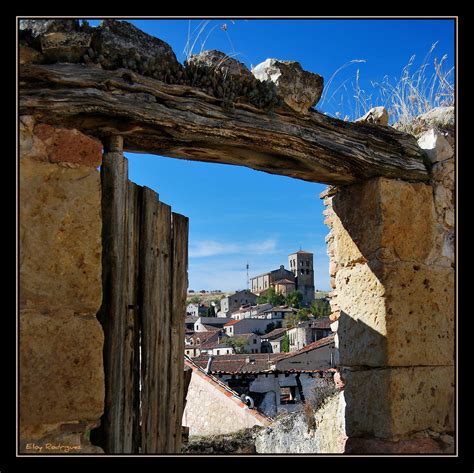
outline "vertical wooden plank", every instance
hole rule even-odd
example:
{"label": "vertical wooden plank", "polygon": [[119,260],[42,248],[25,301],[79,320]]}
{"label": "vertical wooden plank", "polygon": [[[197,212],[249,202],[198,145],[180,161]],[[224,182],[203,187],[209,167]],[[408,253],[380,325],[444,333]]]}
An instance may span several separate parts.
{"label": "vertical wooden plank", "polygon": [[139,430],[139,385],[140,381],[139,362],[139,335],[138,300],[137,296],[139,245],[140,213],[140,202],[141,190],[139,186],[129,181],[128,186],[127,216],[126,221],[127,226],[126,245],[127,267],[127,283],[125,288],[126,294],[126,327],[124,336],[123,375],[124,394],[122,435],[123,439],[122,453],[139,453],[139,439],[137,434]]}
{"label": "vertical wooden plank", "polygon": [[169,453],[167,439],[169,435],[170,423],[170,409],[171,401],[169,397],[169,391],[170,337],[169,337],[171,314],[172,254],[171,207],[165,204],[160,202],[158,206],[158,268],[159,286],[156,294],[159,311],[159,324],[157,336],[158,340],[158,368],[160,375],[158,390],[159,413],[158,418],[158,453]]}
{"label": "vertical wooden plank", "polygon": [[104,154],[101,169],[102,203],[102,236],[103,248],[102,265],[103,303],[97,316],[103,327],[104,335],[105,406],[101,426],[95,434],[100,445],[106,453],[122,453],[123,441],[122,433],[123,429],[124,380],[122,371],[123,365],[123,343],[127,321],[127,314],[124,288],[126,287],[127,260],[125,252],[126,246],[126,214],[128,195],[128,162],[120,152],[109,152]]}
{"label": "vertical wooden plank", "polygon": [[170,425],[170,435],[168,448],[171,453],[180,453],[182,441],[182,419],[184,407],[184,347],[185,329],[186,299],[188,283],[188,233],[189,219],[179,214],[172,213],[173,229],[173,243],[172,306],[172,312],[169,336],[171,348],[170,371],[170,383],[169,398],[172,402]]}
{"label": "vertical wooden plank", "polygon": [[171,256],[171,210],[168,205],[160,203],[156,193],[145,187],[142,192],[142,213],[140,237],[140,256],[139,281],[141,292],[141,339],[142,373],[141,388],[142,400],[141,413],[142,453],[166,453],[167,420],[166,407],[169,403],[167,395],[169,356],[169,342],[168,338],[170,314]]}

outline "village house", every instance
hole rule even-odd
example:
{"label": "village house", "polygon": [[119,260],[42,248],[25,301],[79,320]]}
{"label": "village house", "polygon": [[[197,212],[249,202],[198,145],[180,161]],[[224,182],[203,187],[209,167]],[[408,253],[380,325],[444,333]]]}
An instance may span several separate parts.
{"label": "village house", "polygon": [[220,311],[217,313],[218,317],[229,317],[231,313],[239,309],[243,306],[247,306],[255,304],[257,299],[257,296],[248,290],[241,290],[243,291],[238,291],[225,297],[220,300]]}
{"label": "village house", "polygon": [[252,332],[255,333],[257,332],[261,334],[265,333],[268,327],[272,322],[267,319],[247,318],[240,320],[232,319],[224,325],[224,329],[227,335],[232,337],[238,335]]}
{"label": "village house", "polygon": [[339,362],[338,351],[335,346],[334,335],[330,335],[309,344],[299,350],[284,354],[279,358],[276,359],[276,369],[282,371],[313,369],[326,368],[335,368]]}
{"label": "village house", "polygon": [[237,310],[231,313],[231,318],[235,319],[240,320],[247,318],[256,318],[263,314],[267,311],[272,309],[272,304],[268,303],[258,304],[253,306],[247,305],[249,306],[244,306]]}
{"label": "village house", "polygon": [[261,337],[261,349],[262,353],[278,353],[282,352],[282,344],[284,337],[288,330],[287,328],[277,328],[266,334]]}
{"label": "village house", "polygon": [[241,398],[241,394],[231,388],[225,383],[206,371],[206,365],[202,366],[185,357],[185,365],[192,370],[191,379],[187,390],[185,406],[183,416],[183,425],[189,429],[189,436],[195,436],[200,435],[205,436],[212,435],[227,434],[255,426],[268,426],[272,420],[253,407],[251,407]]}
{"label": "village house", "polygon": [[206,316],[209,307],[199,303],[191,303],[187,305],[186,312],[187,316],[193,317]]}
{"label": "village house", "polygon": [[288,330],[289,342],[289,347],[290,351],[295,351],[301,349],[311,343],[325,337],[329,336],[332,332],[330,324],[331,324],[329,317],[323,317],[317,319],[298,323],[298,325]]}
{"label": "village house", "polygon": [[228,318],[214,317],[199,317],[194,324],[194,332],[203,332],[214,329],[221,329],[227,323],[232,319]]}
{"label": "village house", "polygon": [[202,355],[219,355],[232,354],[235,352],[232,346],[225,343],[225,340],[229,338],[222,329],[215,329],[211,331],[193,333],[195,334],[185,337],[185,355],[193,358]]}
{"label": "village house", "polygon": [[270,319],[276,321],[282,321],[286,315],[297,312],[297,309],[289,307],[285,305],[286,306],[281,306],[273,307],[270,309],[262,312],[255,316],[257,318],[263,318]]}
{"label": "village house", "polygon": [[[327,383],[328,378],[332,378],[335,372],[335,367],[336,354],[330,355],[330,351],[333,346],[333,341],[320,341],[308,348],[303,352],[280,354],[239,354],[224,356],[218,356],[211,358],[202,355],[192,360],[203,369],[207,367],[210,373],[241,395],[248,396],[251,400],[251,404],[261,412],[270,417],[274,417],[281,412],[293,412],[300,409],[303,401],[316,395],[315,387]],[[319,349],[324,352],[319,354]]]}
{"label": "village house", "polygon": [[261,352],[261,337],[254,333],[245,333],[239,334],[234,336],[233,338],[238,339],[246,339],[246,344],[243,348],[243,352],[253,354]]}
{"label": "village house", "polygon": [[185,319],[185,328],[186,334],[189,334],[194,333],[194,325],[196,321],[197,321],[199,317],[191,316],[187,316]]}

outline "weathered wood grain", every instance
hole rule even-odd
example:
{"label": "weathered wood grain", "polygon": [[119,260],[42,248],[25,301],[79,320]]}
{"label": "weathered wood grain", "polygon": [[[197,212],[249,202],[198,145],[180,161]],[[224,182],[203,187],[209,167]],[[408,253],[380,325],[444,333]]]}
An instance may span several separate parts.
{"label": "weathered wood grain", "polygon": [[173,212],[172,217],[173,250],[172,259],[173,266],[172,277],[172,312],[169,339],[171,343],[170,376],[170,392],[169,397],[172,401],[171,410],[171,419],[170,438],[168,447],[170,452],[181,453],[182,416],[183,416],[185,391],[184,358],[185,321],[186,311],[186,301],[188,282],[188,238],[189,218]]}
{"label": "weathered wood grain", "polygon": [[159,201],[157,220],[156,218],[158,251],[157,260],[157,267],[159,284],[156,290],[156,294],[158,309],[158,329],[155,335],[157,339],[159,377],[157,385],[157,396],[159,408],[158,423],[158,448],[156,453],[173,453],[168,450],[168,439],[172,432],[172,427],[170,423],[170,413],[172,401],[169,395],[170,371],[170,356],[172,348],[172,341],[170,337],[171,305],[172,267],[172,248],[171,207]]}
{"label": "weathered wood grain", "polygon": [[240,165],[263,171],[326,184],[342,185],[376,176],[414,180],[429,180],[423,160],[424,153],[418,146],[414,137],[397,131],[392,128],[363,123],[351,123],[332,118],[314,111],[304,117],[286,108],[279,108],[271,115],[246,103],[235,103],[235,110],[223,109],[220,100],[190,86],[171,85],[122,69],[110,71],[78,64],[29,65],[20,66],[19,113],[36,115],[40,121],[59,126],[73,127],[99,138],[116,134],[123,136],[125,150],[192,160]]}
{"label": "weathered wood grain", "polygon": [[128,204],[128,172],[127,161],[120,152],[104,153],[101,171],[102,201],[103,281],[103,304],[97,316],[103,327],[104,335],[105,406],[100,429],[98,434],[102,441],[100,445],[106,453],[122,453],[124,449],[124,415],[125,396],[127,379],[124,375],[124,340],[128,323],[127,304],[127,257],[126,253],[127,245],[127,227],[126,212]]}
{"label": "weathered wood grain", "polygon": [[124,380],[123,453],[138,453],[140,440],[139,432],[140,414],[139,398],[140,368],[139,358],[140,328],[138,300],[138,273],[140,213],[141,187],[129,181],[128,186],[128,199],[126,213],[127,240],[126,244],[127,266],[127,298],[126,302],[127,308],[127,324],[124,341],[124,349],[123,372]]}

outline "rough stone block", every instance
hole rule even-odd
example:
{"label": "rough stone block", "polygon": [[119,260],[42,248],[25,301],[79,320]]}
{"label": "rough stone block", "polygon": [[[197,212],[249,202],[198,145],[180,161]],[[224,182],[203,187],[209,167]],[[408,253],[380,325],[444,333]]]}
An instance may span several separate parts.
{"label": "rough stone block", "polygon": [[287,105],[296,111],[302,113],[307,113],[309,109],[318,102],[322,94],[324,81],[320,75],[304,71],[299,63],[294,61],[282,61],[275,59],[268,59],[257,65],[252,71],[253,75],[261,81],[271,81],[276,85],[278,95]]}
{"label": "rough stone block", "polygon": [[346,432],[349,437],[372,436],[396,441],[414,432],[428,429],[438,432],[454,431],[454,366],[440,366],[438,367],[407,367],[351,371],[343,369],[342,376],[345,383],[346,417]]}
{"label": "rough stone block", "polygon": [[77,312],[96,313],[100,307],[102,298],[101,267],[102,246],[101,239],[101,201],[100,176],[98,170],[82,166],[72,169],[24,158],[20,163],[20,223],[19,227],[20,247],[19,275],[20,279],[20,307],[25,308],[72,308]]}
{"label": "rough stone block", "polygon": [[20,424],[24,430],[27,425],[52,424],[60,422],[99,419],[103,412],[104,405],[103,332],[100,324],[94,314],[84,315],[77,315],[71,310],[59,310],[45,314],[32,310],[24,310],[20,312],[19,327],[19,368],[21,373],[19,390],[20,416]]}
{"label": "rough stone block", "polygon": [[56,128],[46,124],[37,124],[34,129],[34,133],[38,139],[42,141],[46,149],[48,160],[53,163],[72,163],[96,168],[102,163],[102,144],[99,140],[90,137],[74,129],[66,129]]}
{"label": "rough stone block", "polygon": [[418,145],[425,150],[426,155],[431,163],[434,163],[451,158],[453,155],[453,150],[449,143],[442,133],[433,128],[432,128],[423,133],[422,135],[418,140]]}
{"label": "rough stone block", "polygon": [[220,51],[216,50],[207,50],[197,54],[191,55],[187,62],[189,64],[194,64],[209,67],[223,72],[232,76],[250,76],[251,73],[246,66],[242,63]]}
{"label": "rough stone block", "polygon": [[19,153],[20,159],[36,159],[42,161],[48,161],[48,152],[45,143],[34,134],[35,121],[33,116],[24,115],[20,117],[19,126]]}
{"label": "rough stone block", "polygon": [[439,454],[443,453],[439,445],[435,440],[428,438],[403,440],[395,442],[377,439],[363,438],[353,438],[353,437],[346,440],[344,454],[390,454],[394,455],[407,454]]}
{"label": "rough stone block", "polygon": [[332,231],[334,235],[334,256],[337,263],[344,265],[364,259],[368,260],[377,257],[386,262],[399,260],[423,262],[428,258],[434,238],[435,213],[431,186],[421,183],[413,183],[383,178],[374,178],[364,182],[342,188],[333,198],[333,207],[334,213]]}
{"label": "rough stone block", "polygon": [[340,269],[336,275],[336,282],[338,294],[338,304],[341,310],[338,329],[341,364],[348,366],[361,366],[449,365],[454,362],[454,272],[452,268],[433,267],[412,263],[381,264],[377,261],[373,261],[368,264],[360,264],[353,267]]}
{"label": "rough stone block", "polygon": [[145,33],[127,21],[123,21],[112,19],[107,19],[102,21],[101,25],[94,30],[92,43],[92,47],[97,55],[102,56],[101,65],[106,69],[115,69],[124,67],[136,70],[145,63],[149,64],[149,69],[160,70],[164,71],[168,70],[172,73],[182,69],[172,49],[168,44],[161,40]]}

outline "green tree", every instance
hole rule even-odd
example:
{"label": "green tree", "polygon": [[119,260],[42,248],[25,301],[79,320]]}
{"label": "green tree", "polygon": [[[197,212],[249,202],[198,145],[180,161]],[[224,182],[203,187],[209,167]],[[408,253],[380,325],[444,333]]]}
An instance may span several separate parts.
{"label": "green tree", "polygon": [[187,301],[188,303],[189,305],[189,303],[196,304],[200,303],[200,298],[198,296],[194,296],[192,297]]}
{"label": "green tree", "polygon": [[213,305],[210,305],[208,309],[207,310],[207,317],[216,317],[216,314],[215,309]]}
{"label": "green tree", "polygon": [[229,337],[225,339],[224,338],[223,342],[225,345],[230,346],[234,349],[235,353],[239,354],[246,353],[247,341],[248,340],[244,337]]}
{"label": "green tree", "polygon": [[316,318],[325,317],[330,316],[331,310],[329,302],[323,299],[317,299],[312,302],[311,307],[311,312]]}
{"label": "green tree", "polygon": [[285,318],[284,325],[288,328],[292,328],[298,325],[298,323],[302,322],[307,321],[310,319],[310,311],[307,309],[300,309],[298,312],[289,314]]}
{"label": "green tree", "polygon": [[299,291],[293,291],[286,296],[286,304],[291,307],[297,308],[301,308],[301,303],[303,299],[303,294]]}
{"label": "green tree", "polygon": [[289,352],[289,338],[288,333],[285,333],[282,340],[281,347],[281,351],[287,353]]}
{"label": "green tree", "polygon": [[285,302],[285,297],[281,294],[276,292],[275,288],[274,287],[270,287],[265,293],[265,294],[258,297],[257,299],[257,303],[260,304],[269,303],[273,305],[271,306],[279,306],[284,304]]}

